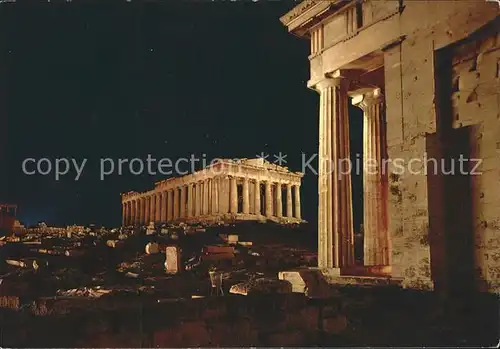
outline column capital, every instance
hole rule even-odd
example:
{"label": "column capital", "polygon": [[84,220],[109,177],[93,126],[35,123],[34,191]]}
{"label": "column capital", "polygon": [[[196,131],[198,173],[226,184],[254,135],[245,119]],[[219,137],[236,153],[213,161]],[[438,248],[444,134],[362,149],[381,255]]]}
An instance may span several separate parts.
{"label": "column capital", "polygon": [[374,88],[373,90],[365,93],[356,95],[352,97],[352,105],[356,106],[364,110],[369,107],[375,105],[380,104],[384,102],[384,97],[380,88]]}

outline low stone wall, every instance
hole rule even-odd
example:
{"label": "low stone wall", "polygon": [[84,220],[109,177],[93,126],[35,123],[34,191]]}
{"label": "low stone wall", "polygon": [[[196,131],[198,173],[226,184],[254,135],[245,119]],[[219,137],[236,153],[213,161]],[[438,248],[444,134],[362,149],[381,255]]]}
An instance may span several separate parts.
{"label": "low stone wall", "polygon": [[[303,346],[310,345],[333,346],[416,346],[445,345],[492,346],[498,343],[498,299],[492,295],[482,295],[472,298],[466,303],[459,301],[443,301],[436,294],[386,287],[364,289],[357,287],[343,287],[336,296],[323,300],[311,300],[299,294],[250,296],[231,296],[179,301],[140,301],[136,297],[131,299],[128,307],[86,307],[81,304],[73,309],[69,304],[62,310],[60,305],[46,311],[47,316],[35,315],[33,309],[26,308],[19,311],[3,309],[1,313],[2,335],[1,347],[161,347],[228,346]],[[91,304],[109,302],[99,299]]]}

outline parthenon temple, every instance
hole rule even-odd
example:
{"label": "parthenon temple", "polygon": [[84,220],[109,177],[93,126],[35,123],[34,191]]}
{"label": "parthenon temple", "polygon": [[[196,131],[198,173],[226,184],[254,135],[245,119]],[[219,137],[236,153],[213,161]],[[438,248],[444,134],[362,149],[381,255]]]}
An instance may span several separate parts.
{"label": "parthenon temple", "polygon": [[297,172],[291,172],[285,167],[269,163],[262,158],[237,160],[223,159],[218,159],[204,169],[182,177],[170,178],[156,183],[154,189],[143,193],[131,192],[122,194],[122,225],[144,225],[152,222],[156,224],[176,221],[197,222],[201,221],[210,222],[225,220],[255,220],[264,221],[268,220],[280,223],[301,223],[300,189],[303,173]]}

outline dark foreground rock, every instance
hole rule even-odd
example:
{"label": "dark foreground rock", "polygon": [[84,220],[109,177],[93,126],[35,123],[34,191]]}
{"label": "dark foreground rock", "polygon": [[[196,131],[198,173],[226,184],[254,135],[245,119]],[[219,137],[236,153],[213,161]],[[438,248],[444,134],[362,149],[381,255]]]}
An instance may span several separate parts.
{"label": "dark foreground rock", "polygon": [[212,297],[196,299],[158,299],[142,295],[119,296],[77,300],[60,299],[34,304],[19,310],[1,309],[0,316],[2,347],[154,347],[233,346],[441,346],[495,346],[498,341],[498,297],[490,295],[478,295],[467,300],[444,300],[434,293],[404,290],[397,288],[363,288],[349,286],[340,288],[337,297],[311,300],[300,294],[282,294]]}

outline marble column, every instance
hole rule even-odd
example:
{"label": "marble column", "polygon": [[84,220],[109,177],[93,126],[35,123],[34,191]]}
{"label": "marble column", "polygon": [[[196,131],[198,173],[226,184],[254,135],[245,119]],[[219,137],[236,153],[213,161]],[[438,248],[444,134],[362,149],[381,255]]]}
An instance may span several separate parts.
{"label": "marble column", "polygon": [[137,199],[136,200],[136,224],[138,225],[142,224],[142,200],[143,199],[139,198]]}
{"label": "marble column", "polygon": [[272,217],[273,213],[272,207],[273,209],[272,196],[272,190],[271,183],[269,180],[265,182],[265,215],[268,217]]}
{"label": "marble column", "polygon": [[243,181],[243,213],[245,214],[249,214],[250,212],[250,204],[249,199],[250,201],[249,194],[249,180],[246,176]]}
{"label": "marble column", "polygon": [[387,212],[388,182],[387,171],[381,166],[386,157],[386,138],[384,110],[384,102],[381,90],[377,88],[371,92],[353,97],[352,103],[362,109],[364,113],[363,143],[364,165],[363,177],[364,189],[364,218],[363,222],[364,232],[364,265],[390,265],[390,240],[388,234],[388,219]]}
{"label": "marble column", "polygon": [[122,202],[122,226],[126,226],[126,203],[124,202]]}
{"label": "marble column", "polygon": [[218,206],[220,214],[221,213],[227,213],[230,211],[230,207],[229,203],[230,199],[230,191],[229,180],[227,176],[226,175],[222,175],[219,179],[218,183],[219,193],[219,201]]}
{"label": "marble column", "polygon": [[319,181],[318,185],[319,197],[318,238],[318,263],[320,268],[338,268],[354,264],[354,238],[352,212],[352,193],[351,174],[347,167],[350,163],[348,102],[347,89],[347,81],[341,77],[342,71],[336,71],[331,78],[327,78],[318,83],[315,87],[320,94],[319,162]]}
{"label": "marble column", "polygon": [[155,215],[155,223],[157,223],[157,224],[161,222],[162,203],[161,202],[161,193],[157,192],[158,193],[155,193],[156,206]]}
{"label": "marble column", "polygon": [[186,216],[186,186],[182,186],[178,189],[180,189],[180,215],[179,213],[180,218],[185,218]]}
{"label": "marble column", "polygon": [[179,218],[179,193],[179,187],[175,187],[173,190],[173,219],[175,220]]}
{"label": "marble column", "polygon": [[208,215],[209,211],[209,183],[208,179],[205,179],[203,182],[203,215]]}
{"label": "marble column", "polygon": [[190,218],[192,217],[194,213],[193,202],[194,202],[193,197],[193,183],[189,183],[187,187],[187,217]]}
{"label": "marble column", "polygon": [[293,216],[293,210],[292,191],[292,185],[289,183],[287,183],[286,186],[286,216],[292,218]]}
{"label": "marble column", "polygon": [[296,185],[294,186],[295,194],[295,203],[294,201],[295,207],[295,218],[299,219],[299,220],[303,219],[301,217],[301,209],[300,190],[300,185]]}
{"label": "marble column", "polygon": [[150,205],[150,214],[148,224],[155,221],[156,211],[156,199],[154,195],[152,195],[149,197]]}
{"label": "marble column", "polygon": [[211,214],[215,215],[216,214],[218,213],[218,177],[215,177],[211,179]]}
{"label": "marble column", "polygon": [[132,203],[132,224],[135,225],[137,224],[138,220],[138,213],[137,204],[137,200],[133,200]]}
{"label": "marble column", "polygon": [[237,185],[236,179],[234,176],[230,177],[230,212],[235,214],[238,213],[238,204]]}
{"label": "marble column", "polygon": [[255,182],[255,186],[254,195],[255,193],[254,202],[254,214],[259,215],[261,214],[261,205],[260,186],[260,182],[261,181],[257,180]]}
{"label": "marble column", "polygon": [[145,220],[144,224],[148,226],[151,219],[151,200],[150,196],[147,196],[145,199],[145,203],[146,207],[145,210],[146,214],[145,216]]}
{"label": "marble column", "polygon": [[201,206],[201,197],[200,193],[201,191],[201,187],[200,182],[196,182],[194,185],[194,196],[195,200],[194,204],[195,208],[195,217],[196,217],[200,216]]}
{"label": "marble column", "polygon": [[173,220],[173,201],[174,203],[173,196],[173,190],[171,189],[167,191],[167,221],[169,222]]}
{"label": "marble column", "polygon": [[146,224],[147,216],[147,201],[145,197],[142,197],[141,200],[141,224],[144,225]]}
{"label": "marble column", "polygon": [[168,211],[167,202],[167,191],[162,191],[161,195],[162,205],[161,216],[161,220],[164,224],[167,220],[167,209]]}
{"label": "marble column", "polygon": [[282,186],[280,182],[276,183],[276,203],[277,207],[276,208],[276,215],[277,217],[281,217],[283,216],[282,211],[283,204],[282,201]]}

